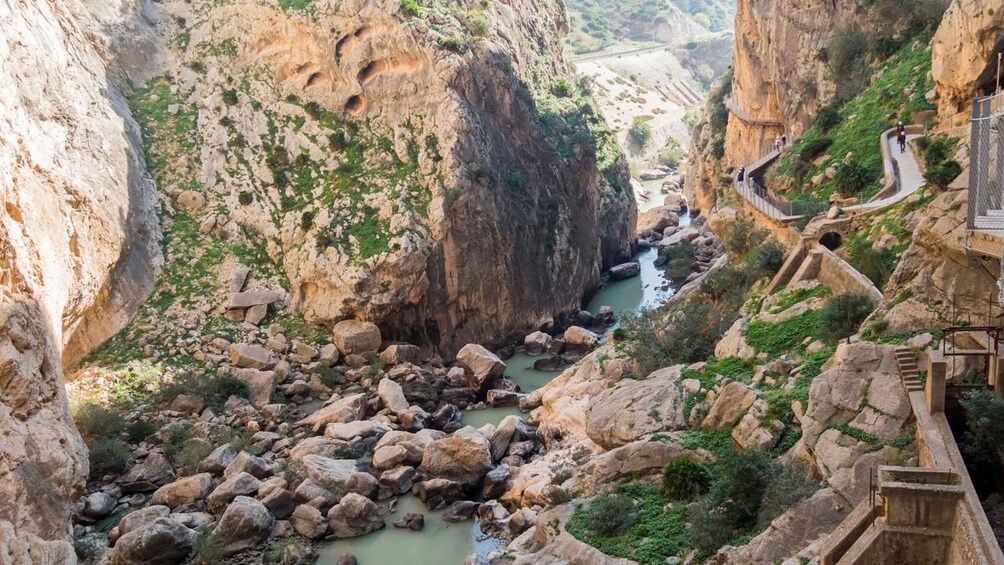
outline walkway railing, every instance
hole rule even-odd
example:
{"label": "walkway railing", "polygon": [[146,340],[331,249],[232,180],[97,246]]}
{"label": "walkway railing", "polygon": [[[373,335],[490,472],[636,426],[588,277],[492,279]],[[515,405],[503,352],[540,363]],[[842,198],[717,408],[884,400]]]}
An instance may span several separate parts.
{"label": "walkway railing", "polygon": [[828,209],[829,204],[821,202],[792,202],[775,195],[755,179],[769,164],[780,156],[781,150],[773,149],[767,153],[755,162],[749,165],[742,182],[736,182],[736,188],[742,197],[766,216],[779,221],[791,221],[807,216],[811,217],[819,214]]}
{"label": "walkway railing", "polygon": [[724,100],[725,107],[733,114],[742,121],[752,125],[784,128],[784,123],[777,119],[773,119],[757,118],[750,115],[740,108],[731,96],[727,96]]}
{"label": "walkway railing", "polygon": [[[971,230],[976,228],[976,217],[985,216],[991,210],[1002,210],[1004,202],[1004,93],[975,100],[971,119],[969,199],[967,226]],[[996,151],[992,152],[992,138],[996,143]]]}

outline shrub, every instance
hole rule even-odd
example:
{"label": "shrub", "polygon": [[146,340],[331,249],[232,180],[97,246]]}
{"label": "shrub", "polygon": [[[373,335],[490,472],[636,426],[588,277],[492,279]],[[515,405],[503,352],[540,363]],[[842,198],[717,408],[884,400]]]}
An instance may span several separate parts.
{"label": "shrub", "polygon": [[714,158],[720,160],[725,156],[725,142],[724,138],[717,138],[712,142],[711,153]]}
{"label": "shrub", "polygon": [[181,470],[180,474],[186,476],[191,476],[198,472],[199,464],[212,452],[212,448],[206,441],[197,439],[187,439],[178,450],[174,452],[171,461],[174,467]]}
{"label": "shrub", "polygon": [[749,274],[746,270],[736,266],[731,265],[727,265],[708,274],[704,279],[701,285],[701,292],[711,299],[719,302],[732,294],[738,289],[742,289],[749,285],[751,281]]}
{"label": "shrub", "polygon": [[567,98],[571,96],[574,91],[574,85],[564,77],[559,77],[551,87],[551,93],[558,98]]}
{"label": "shrub", "polygon": [[895,269],[897,258],[895,253],[889,249],[875,249],[869,240],[861,237],[851,238],[847,246],[849,254],[850,263],[860,272],[870,279],[878,289],[882,290]]}
{"label": "shrub", "polygon": [[727,249],[732,255],[739,257],[744,256],[752,250],[763,243],[769,236],[769,232],[766,230],[757,226],[755,222],[746,217],[741,217],[730,226],[724,242]]}
{"label": "shrub", "polygon": [[586,527],[591,531],[609,535],[625,530],[635,524],[638,518],[638,512],[631,498],[622,493],[598,495],[590,504],[586,516]]}
{"label": "shrub", "polygon": [[455,37],[442,36],[437,40],[438,46],[442,49],[459,54],[464,54],[469,50],[468,45],[460,39]]}
{"label": "shrub", "polygon": [[679,457],[670,461],[662,470],[662,486],[664,495],[671,500],[690,500],[702,494],[708,490],[710,483],[710,474],[704,464],[686,457]]}
{"label": "shrub", "polygon": [[855,333],[863,322],[871,313],[874,309],[874,305],[868,295],[861,293],[845,293],[829,299],[820,313],[820,338],[831,341],[837,341]]}
{"label": "shrub", "polygon": [[624,354],[633,361],[639,374],[644,376],[660,368],[679,363],[689,363],[702,360],[712,355],[716,341],[733,320],[733,316],[727,316],[714,304],[689,301],[680,306],[673,314],[674,321],[668,324],[664,313],[656,310],[646,310],[640,313],[621,315],[621,327],[617,333],[617,339],[625,339]]}
{"label": "shrub", "polygon": [[931,167],[924,174],[925,180],[936,187],[943,190],[947,188],[949,184],[957,178],[962,172],[961,167],[956,161],[950,160]]}
{"label": "shrub", "polygon": [[304,231],[308,231],[313,225],[313,221],[315,216],[315,212],[311,210],[307,210],[302,213],[300,223],[301,227]]}
{"label": "shrub", "polygon": [[644,149],[651,143],[653,133],[651,125],[646,121],[636,117],[629,130],[629,135],[634,144],[638,147]]}
{"label": "shrub", "polygon": [[138,443],[142,441],[147,437],[151,435],[157,431],[157,427],[152,423],[143,419],[130,423],[126,428],[126,432],[131,443]]}
{"label": "shrub", "polygon": [[833,139],[829,137],[822,137],[820,138],[813,138],[803,144],[799,151],[798,157],[805,161],[811,161],[824,152],[833,144]]}
{"label": "shrub", "polygon": [[132,460],[132,454],[127,444],[120,440],[105,437],[101,437],[92,442],[89,449],[90,472],[91,478],[99,478],[108,474],[120,474],[125,472]]}
{"label": "shrub", "polygon": [[125,420],[120,412],[103,407],[97,404],[88,402],[77,406],[73,414],[73,418],[82,436],[89,440],[117,436],[125,427]]}
{"label": "shrub", "polygon": [[471,32],[473,36],[478,38],[485,37],[492,30],[492,23],[482,10],[477,10],[468,13],[467,23],[469,31]]}
{"label": "shrub", "polygon": [[222,98],[225,104],[229,106],[235,106],[238,102],[238,96],[236,91],[232,89],[229,89],[222,92]]}
{"label": "shrub", "polygon": [[249,205],[253,202],[254,198],[253,194],[249,191],[241,191],[238,196],[238,200],[240,204],[245,206]]}
{"label": "shrub", "polygon": [[685,242],[680,245],[667,248],[663,253],[663,258],[666,262],[666,277],[674,281],[679,281],[684,279],[692,272],[695,262],[696,250],[693,244],[689,242]]}
{"label": "shrub", "polygon": [[833,105],[821,107],[814,119],[814,126],[821,132],[825,134],[840,123],[841,119],[839,109]]}
{"label": "shrub", "polygon": [[772,275],[778,272],[784,263],[785,259],[785,251],[782,245],[775,241],[771,241],[756,249],[753,265],[759,272],[766,274]]}
{"label": "shrub", "polygon": [[838,189],[841,194],[846,196],[860,194],[874,179],[871,172],[856,161],[841,164],[837,169],[835,180]]}
{"label": "shrub", "polygon": [[1004,443],[1004,400],[995,398],[992,392],[984,390],[970,391],[963,399],[961,403],[966,415],[966,427],[964,449],[968,457],[981,462],[996,463]]}
{"label": "shrub", "polygon": [[231,395],[248,399],[250,392],[247,383],[236,378],[228,376],[220,376],[205,374],[193,374],[189,373],[177,377],[170,383],[163,386],[158,393],[158,400],[164,403],[170,402],[177,396],[181,394],[190,394],[202,397],[206,401],[206,405],[218,411],[226,402]]}

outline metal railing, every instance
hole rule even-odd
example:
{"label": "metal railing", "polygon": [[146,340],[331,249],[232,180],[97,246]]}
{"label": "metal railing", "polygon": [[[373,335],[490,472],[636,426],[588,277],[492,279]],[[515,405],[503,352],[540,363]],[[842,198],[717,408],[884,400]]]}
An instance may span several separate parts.
{"label": "metal railing", "polygon": [[[1000,210],[1004,201],[1004,93],[974,100],[971,122],[970,153],[969,204],[967,212],[967,227],[973,230],[976,226],[976,217],[987,215],[989,210]],[[996,143],[996,152],[991,150]]]}
{"label": "metal railing", "polygon": [[821,213],[828,209],[829,204],[820,202],[792,202],[777,196],[772,193],[753,178],[747,178],[745,182],[739,183],[737,188],[744,198],[767,216],[777,220],[793,220],[808,216],[812,217]]}
{"label": "metal railing", "polygon": [[723,101],[726,108],[739,119],[744,122],[751,125],[757,125],[769,127],[775,127],[784,128],[784,123],[779,119],[773,119],[757,118],[750,115],[740,108],[731,96],[726,96]]}

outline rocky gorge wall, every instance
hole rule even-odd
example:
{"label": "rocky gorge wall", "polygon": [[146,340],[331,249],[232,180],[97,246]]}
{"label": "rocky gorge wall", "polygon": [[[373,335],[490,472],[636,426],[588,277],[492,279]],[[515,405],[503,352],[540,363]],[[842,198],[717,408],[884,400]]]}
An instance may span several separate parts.
{"label": "rocky gorge wall", "polygon": [[993,91],[996,73],[996,59],[994,55],[1001,51],[1004,28],[1004,12],[998,2],[979,0],[964,0],[951,3],[934,38],[932,74],[938,84],[939,100],[939,113],[946,119],[963,112],[956,121],[965,121],[969,117],[963,113],[970,107],[972,98],[982,90]]}
{"label": "rocky gorge wall", "polygon": [[[449,356],[467,342],[495,342],[539,324],[556,313],[578,309],[582,297],[598,285],[600,269],[630,255],[636,211],[623,160],[591,105],[567,78],[560,42],[566,19],[563,6],[518,2],[432,7],[409,13],[396,2],[369,1],[341,3],[316,1],[299,11],[256,2],[165,2],[154,10],[157,32],[175,59],[139,91],[133,105],[149,111],[151,133],[164,120],[192,119],[184,138],[173,144],[151,135],[155,175],[161,188],[205,233],[231,241],[245,237],[262,245],[288,282],[293,304],[310,322],[328,325],[349,317],[377,322],[388,337],[433,345]],[[154,113],[166,97],[174,118]]]}
{"label": "rocky gorge wall", "polygon": [[0,461],[0,552],[19,562],[72,562],[68,525],[73,499],[82,488],[87,471],[86,450],[71,420],[63,383],[63,363],[70,363],[121,328],[152,286],[159,251],[152,185],[144,176],[137,129],[109,68],[108,27],[133,14],[129,1],[102,5],[103,14],[92,14],[83,2],[41,2],[0,4],[0,54],[5,62],[0,75],[0,189],[5,206],[0,212]]}

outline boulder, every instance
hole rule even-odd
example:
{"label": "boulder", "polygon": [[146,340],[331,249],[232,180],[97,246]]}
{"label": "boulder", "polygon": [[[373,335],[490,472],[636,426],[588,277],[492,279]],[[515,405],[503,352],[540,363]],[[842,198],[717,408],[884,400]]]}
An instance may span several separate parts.
{"label": "boulder", "polygon": [[336,345],[332,344],[323,345],[320,350],[318,361],[322,366],[329,367],[333,366],[339,361],[340,353]]}
{"label": "boulder", "polygon": [[121,519],[115,529],[119,537],[123,536],[128,533],[142,528],[158,519],[170,516],[171,510],[167,506],[157,505],[151,505],[127,514]]}
{"label": "boulder", "polygon": [[641,272],[641,265],[637,262],[628,262],[612,267],[608,272],[608,276],[611,281],[617,281],[624,280],[638,276]]}
{"label": "boulder", "polygon": [[263,495],[259,490],[259,496],[262,503],[276,518],[281,520],[289,517],[294,510],[295,504],[292,493],[285,488],[278,488]]}
{"label": "boulder", "polygon": [[490,452],[493,460],[497,461],[503,457],[508,449],[511,442],[516,435],[519,428],[524,426],[521,418],[515,415],[510,415],[505,417],[491,435],[490,444]]}
{"label": "boulder", "polygon": [[679,386],[680,365],[655,371],[644,380],[622,380],[592,396],[589,401],[586,416],[586,433],[591,440],[607,449],[625,445],[647,434],[659,431],[671,431],[685,428],[684,408],[687,398]]}
{"label": "boulder", "polygon": [[324,537],[327,532],[328,527],[328,523],[324,516],[319,509],[305,504],[297,506],[290,518],[290,522],[297,533],[306,538],[313,540],[318,540]]}
{"label": "boulder", "polygon": [[343,489],[346,482],[352,474],[358,472],[358,466],[356,461],[352,459],[333,459],[317,455],[307,455],[301,459],[302,468],[308,477],[329,491],[334,492],[339,489]]}
{"label": "boulder", "polygon": [[670,206],[656,206],[646,211],[639,213],[636,225],[636,232],[640,234],[650,230],[658,232],[662,232],[666,227],[679,225],[679,216]]}
{"label": "boulder", "polygon": [[597,344],[599,340],[599,336],[595,333],[578,326],[571,326],[565,331],[563,339],[570,346],[591,347]]}
{"label": "boulder", "polygon": [[367,498],[354,493],[349,493],[344,496],[341,501],[329,510],[327,516],[331,536],[337,539],[357,537],[384,528],[385,523],[376,504]]}
{"label": "boulder", "polygon": [[434,499],[438,499],[447,503],[461,499],[463,495],[464,486],[457,482],[441,478],[436,478],[414,483],[413,492],[421,500],[430,506],[432,505],[428,503]]}
{"label": "boulder", "polygon": [[187,528],[177,521],[166,517],[161,517],[140,528],[125,533],[117,540],[110,559],[111,565],[170,565],[184,563],[199,537],[196,532]]}
{"label": "boulder", "polygon": [[316,427],[331,423],[350,422],[360,420],[366,415],[367,402],[365,394],[360,393],[337,400],[325,406],[298,422],[298,425]]}
{"label": "boulder", "polygon": [[337,459],[346,452],[349,445],[348,442],[324,437],[311,437],[305,439],[296,445],[290,452],[290,459],[295,462],[300,462],[306,455],[317,455]]}
{"label": "boulder", "polygon": [[218,507],[229,503],[238,496],[251,496],[257,493],[260,483],[258,479],[248,473],[240,472],[217,486],[209,495],[208,499],[211,505]]}
{"label": "boulder", "polygon": [[354,320],[345,320],[336,324],[333,329],[333,341],[342,354],[348,355],[357,354],[370,354],[378,351],[382,342],[381,334],[379,328],[373,323]]}
{"label": "boulder", "polygon": [[379,484],[391,490],[394,494],[399,495],[406,493],[412,489],[414,479],[417,474],[414,468],[407,466],[400,466],[383,472],[379,478]]}
{"label": "boulder", "polygon": [[261,408],[270,403],[276,389],[278,379],[275,371],[266,371],[255,369],[234,369],[231,373],[236,378],[242,381],[248,385],[250,403],[257,408]]}
{"label": "boulder", "polygon": [[158,505],[163,505],[173,508],[194,503],[205,498],[210,492],[212,488],[212,476],[208,473],[202,473],[188,477],[182,478],[161,487],[153,494],[149,504]]}
{"label": "boulder", "polygon": [[421,362],[421,349],[417,346],[409,344],[392,344],[382,351],[379,356],[380,363],[385,366],[389,366],[400,365],[405,363],[418,364]]}
{"label": "boulder", "polygon": [[269,305],[284,300],[286,294],[281,291],[259,291],[237,292],[231,295],[227,308],[231,310],[238,309],[242,310],[261,305]]}
{"label": "boulder", "polygon": [[264,369],[270,369],[276,366],[277,361],[269,350],[262,346],[251,344],[232,344],[230,347],[231,364],[237,368]]}
{"label": "boulder", "polygon": [[408,512],[399,520],[392,523],[395,528],[408,529],[414,531],[421,531],[424,527],[425,522],[424,519],[424,515],[419,513],[412,513]]}
{"label": "boulder", "polygon": [[398,445],[382,447],[374,451],[372,462],[372,467],[377,470],[391,469],[399,466],[405,463],[408,459],[408,451],[405,447]]}
{"label": "boulder", "polygon": [[152,452],[140,463],[135,465],[124,475],[118,481],[125,493],[149,492],[155,490],[159,486],[174,480],[175,476],[170,462],[160,453]]}
{"label": "boulder", "polygon": [[547,351],[551,346],[553,342],[553,338],[549,334],[539,331],[537,331],[525,336],[524,341],[525,352],[531,356],[535,356],[540,355]]}
{"label": "boulder", "polygon": [[204,207],[206,202],[206,199],[204,195],[197,191],[191,190],[186,190],[178,194],[175,201],[177,209],[185,211],[197,211]]}
{"label": "boulder", "polygon": [[172,402],[170,408],[171,410],[188,414],[197,415],[201,413],[205,406],[205,401],[201,396],[183,394],[177,396]]}
{"label": "boulder", "polygon": [[380,437],[391,429],[382,422],[375,420],[362,420],[358,421],[345,423],[333,423],[326,425],[324,433],[325,437],[343,441],[348,441],[360,438]]}
{"label": "boulder", "polygon": [[117,505],[117,500],[111,496],[103,492],[96,492],[85,497],[84,502],[85,503],[82,512],[85,516],[98,519],[103,518],[111,514],[115,509]]}
{"label": "boulder", "polygon": [[230,504],[220,519],[213,532],[214,539],[220,544],[221,556],[231,556],[261,544],[269,538],[275,526],[275,518],[263,504],[256,499],[238,495]]}
{"label": "boulder", "polygon": [[200,463],[199,468],[200,471],[216,474],[220,474],[224,472],[229,465],[233,462],[237,455],[236,450],[231,444],[227,443],[220,446],[214,450]]}
{"label": "boulder", "polygon": [[265,460],[242,450],[234,459],[224,472],[224,478],[230,478],[238,473],[245,472],[259,479],[266,479],[274,474],[271,464]]}
{"label": "boulder", "polygon": [[383,378],[378,385],[378,394],[384,405],[387,408],[396,414],[406,411],[410,406],[406,398],[401,385],[389,378]]}
{"label": "boulder", "polygon": [[739,382],[731,382],[722,387],[708,413],[701,424],[702,429],[730,429],[735,426],[753,404],[757,397],[755,392]]}
{"label": "boulder", "polygon": [[492,459],[489,442],[482,435],[472,428],[468,427],[458,431],[453,436],[438,440],[429,445],[425,449],[421,465],[419,470],[426,476],[448,479],[469,486],[478,483],[491,467]]}
{"label": "boulder", "polygon": [[499,357],[478,344],[467,344],[457,353],[457,362],[465,369],[465,377],[469,387],[477,391],[486,390],[493,381],[504,373],[506,366]]}

